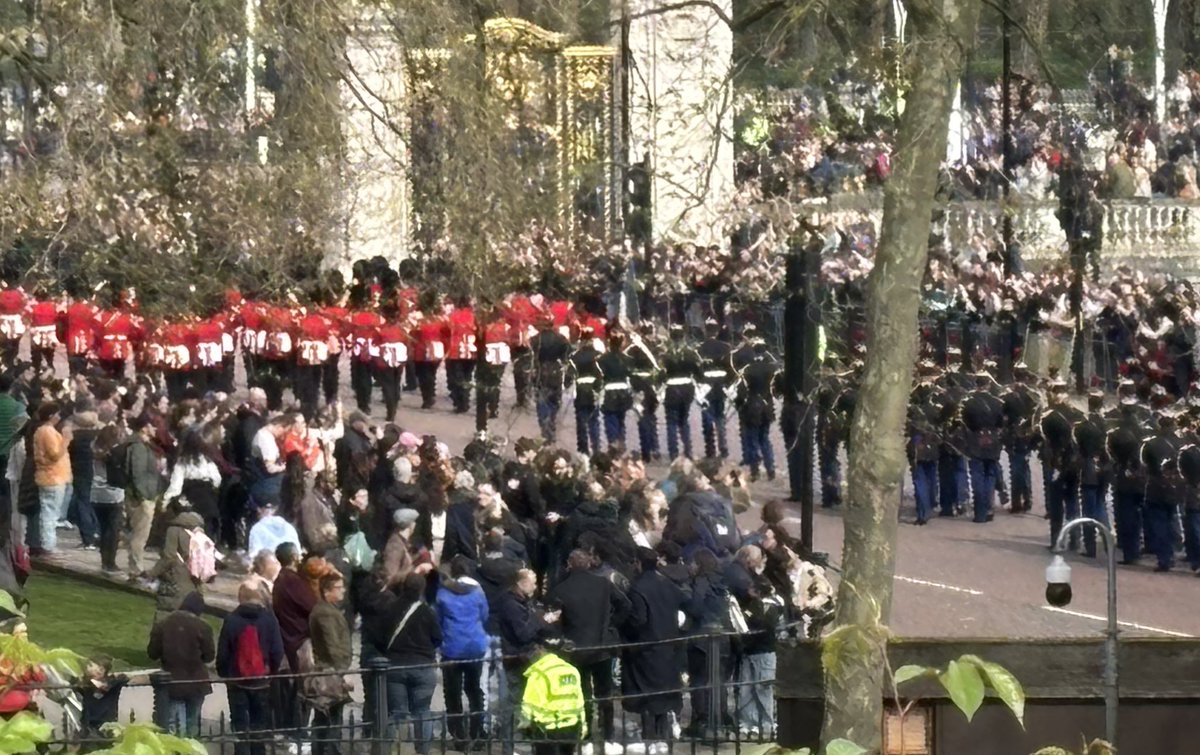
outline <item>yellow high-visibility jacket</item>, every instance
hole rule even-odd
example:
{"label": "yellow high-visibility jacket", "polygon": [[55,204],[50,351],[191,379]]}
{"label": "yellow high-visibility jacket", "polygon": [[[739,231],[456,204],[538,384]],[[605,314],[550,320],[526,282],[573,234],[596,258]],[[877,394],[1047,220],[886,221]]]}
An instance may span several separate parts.
{"label": "yellow high-visibility jacket", "polygon": [[580,673],[575,667],[555,654],[548,652],[528,667],[524,674],[526,681],[522,704],[522,715],[525,720],[545,730],[562,729],[580,725],[580,737],[586,736],[585,705]]}

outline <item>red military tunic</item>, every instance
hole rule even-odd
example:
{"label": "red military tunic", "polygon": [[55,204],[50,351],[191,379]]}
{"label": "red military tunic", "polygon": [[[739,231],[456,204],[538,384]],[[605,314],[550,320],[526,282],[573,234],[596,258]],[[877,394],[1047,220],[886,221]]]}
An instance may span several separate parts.
{"label": "red military tunic", "polygon": [[398,322],[385,322],[377,330],[372,350],[376,366],[393,369],[402,367],[409,359],[409,336]]}
{"label": "red military tunic", "polygon": [[563,300],[555,300],[548,304],[547,309],[553,319],[553,324],[556,330],[567,339],[571,339],[571,330],[575,320],[576,316],[571,303]]}
{"label": "red military tunic", "polygon": [[292,352],[294,348],[294,342],[293,333],[295,326],[291,310],[285,307],[273,306],[268,307],[262,321],[262,325],[266,333],[264,354],[268,359],[277,360],[286,359]]}
{"label": "red military tunic", "polygon": [[476,340],[477,336],[477,325],[473,309],[469,307],[455,308],[448,317],[448,331],[449,337],[447,349],[447,358],[458,360],[472,360],[476,358],[477,350]]}
{"label": "red military tunic", "polygon": [[195,368],[193,357],[193,333],[191,325],[185,322],[176,322],[165,325],[162,331],[162,339],[164,343],[165,353],[163,366],[167,369],[178,371],[187,371]]}
{"label": "red military tunic", "polygon": [[[196,322],[193,327],[195,368],[212,368],[220,366],[225,356],[225,329],[222,320],[219,316]],[[229,346],[233,346],[231,337]]]}
{"label": "red military tunic", "polygon": [[339,306],[326,306],[319,311],[328,323],[330,328],[327,342],[330,355],[339,355],[343,349],[343,343],[349,329],[348,324],[349,312],[346,308]]}
{"label": "red military tunic", "polygon": [[237,316],[240,329],[240,342],[243,352],[253,355],[257,355],[265,350],[266,342],[266,331],[264,323],[265,311],[265,305],[252,301],[242,301],[239,307]]}
{"label": "red military tunic", "polygon": [[511,328],[507,320],[503,318],[497,318],[486,326],[484,334],[485,351],[484,359],[487,364],[495,366],[502,366],[511,362]]}
{"label": "red military tunic", "polygon": [[350,313],[347,343],[351,356],[357,362],[370,363],[372,359],[371,350],[378,329],[383,323],[383,319],[377,312],[368,310],[361,310]]}
{"label": "red military tunic", "polygon": [[416,327],[415,334],[415,360],[423,362],[435,362],[440,361],[446,357],[446,345],[450,335],[449,325],[442,317],[426,317],[420,321]]}
{"label": "red military tunic", "polygon": [[28,304],[28,298],[21,288],[7,288],[0,291],[0,337],[6,340],[19,340],[26,331],[25,311]]}
{"label": "red military tunic", "polygon": [[509,343],[514,348],[528,348],[531,337],[537,333],[536,325],[541,315],[541,311],[527,296],[518,295],[513,297],[506,311],[506,316],[509,327]]}
{"label": "red military tunic", "polygon": [[297,322],[297,363],[304,366],[315,366],[324,364],[329,357],[332,328],[329,319],[321,312],[315,310],[304,312]]}
{"label": "red military tunic", "polygon": [[135,344],[139,337],[141,330],[135,316],[123,310],[103,312],[99,319],[99,341],[98,358],[107,361],[124,361],[133,355]]}
{"label": "red military tunic", "polygon": [[52,301],[35,301],[30,310],[29,315],[30,321],[31,343],[34,348],[51,349],[57,348],[59,342],[57,330],[58,322],[58,309],[56,303]]}
{"label": "red military tunic", "polygon": [[72,304],[66,311],[66,344],[68,356],[89,356],[95,347],[96,335],[96,322],[99,312],[93,303],[82,300]]}

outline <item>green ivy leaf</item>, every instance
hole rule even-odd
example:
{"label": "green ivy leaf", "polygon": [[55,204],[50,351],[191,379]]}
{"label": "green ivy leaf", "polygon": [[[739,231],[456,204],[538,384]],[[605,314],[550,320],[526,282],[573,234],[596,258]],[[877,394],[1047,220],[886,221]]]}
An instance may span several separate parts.
{"label": "green ivy leaf", "polygon": [[51,738],[53,731],[53,726],[39,716],[22,710],[7,721],[0,721],[0,752],[9,753],[23,753],[34,752],[39,744],[47,741]]}
{"label": "green ivy leaf", "polygon": [[899,667],[894,674],[894,682],[897,686],[913,679],[936,674],[937,670],[930,667],[912,664]]}
{"label": "green ivy leaf", "polygon": [[1006,669],[998,664],[984,660],[974,655],[964,655],[961,660],[974,664],[986,677],[987,685],[1009,708],[1024,729],[1024,723],[1023,718],[1026,698],[1023,688],[1018,679]]}
{"label": "green ivy leaf", "polygon": [[949,695],[952,701],[965,716],[969,722],[983,701],[985,692],[983,679],[978,668],[974,664],[951,661],[945,671],[939,674],[937,678]]}
{"label": "green ivy leaf", "polygon": [[869,751],[864,748],[854,743],[844,739],[839,738],[833,740],[826,746],[825,755],[864,755]]}
{"label": "green ivy leaf", "polygon": [[17,606],[11,594],[4,590],[0,590],[0,609],[21,618],[25,618],[25,613]]}

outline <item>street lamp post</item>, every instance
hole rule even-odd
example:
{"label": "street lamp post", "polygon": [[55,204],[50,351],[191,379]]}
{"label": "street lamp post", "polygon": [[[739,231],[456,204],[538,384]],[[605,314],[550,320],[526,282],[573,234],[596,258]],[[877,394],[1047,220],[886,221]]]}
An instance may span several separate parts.
{"label": "street lamp post", "polygon": [[1069,533],[1082,526],[1091,526],[1101,534],[1107,550],[1107,626],[1105,634],[1105,658],[1104,675],[1105,697],[1105,737],[1110,744],[1116,745],[1119,696],[1118,679],[1118,646],[1116,544],[1114,531],[1106,524],[1091,518],[1083,517],[1071,520],[1064,525],[1053,548],[1054,558],[1047,572],[1047,598],[1053,605],[1062,606],[1070,602],[1070,568],[1060,555],[1066,550]]}

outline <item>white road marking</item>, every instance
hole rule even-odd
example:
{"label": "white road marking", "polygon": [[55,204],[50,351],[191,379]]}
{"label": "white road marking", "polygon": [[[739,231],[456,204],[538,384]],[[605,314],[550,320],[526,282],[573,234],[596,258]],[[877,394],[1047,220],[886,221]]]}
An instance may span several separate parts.
{"label": "white road marking", "polygon": [[980,591],[968,588],[959,587],[900,575],[897,575],[893,578],[896,580],[929,587],[933,587],[954,592],[962,593],[974,596],[982,596],[984,593]]}
{"label": "white road marking", "polygon": [[[1118,620],[1119,626],[1181,638],[1191,638],[1193,635],[1140,624],[1133,622]],[[1044,605],[1040,607],[1048,611],[1064,614],[1079,618],[1083,618],[1107,623],[1107,617],[1050,606]]]}

